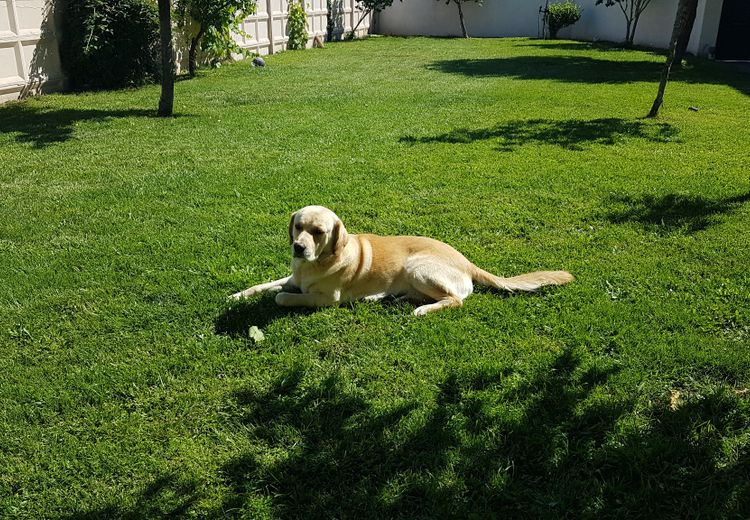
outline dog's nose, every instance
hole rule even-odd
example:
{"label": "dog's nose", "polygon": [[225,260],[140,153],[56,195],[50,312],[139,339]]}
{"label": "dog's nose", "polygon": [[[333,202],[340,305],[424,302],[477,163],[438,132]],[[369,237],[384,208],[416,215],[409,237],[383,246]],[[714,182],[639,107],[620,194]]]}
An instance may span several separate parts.
{"label": "dog's nose", "polygon": [[301,245],[302,244],[295,243],[293,248],[295,257],[302,257],[305,251],[305,246]]}

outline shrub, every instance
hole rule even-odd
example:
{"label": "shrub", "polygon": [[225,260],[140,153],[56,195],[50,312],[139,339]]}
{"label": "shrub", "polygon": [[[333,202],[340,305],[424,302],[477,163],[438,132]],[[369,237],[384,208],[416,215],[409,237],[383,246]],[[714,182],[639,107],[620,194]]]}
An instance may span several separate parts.
{"label": "shrub", "polygon": [[581,8],[574,2],[568,0],[561,3],[553,3],[548,6],[548,25],[551,38],[555,39],[559,30],[565,27],[575,24],[581,18]]}
{"label": "shrub", "polygon": [[190,44],[188,54],[188,69],[191,77],[195,75],[198,63],[198,52],[199,46],[212,57],[218,60],[230,59],[232,54],[248,54],[239,46],[232,33],[243,36],[247,36],[242,29],[242,22],[246,16],[255,12],[256,8],[255,0],[173,0],[177,24],[184,32],[193,23],[197,26],[197,30],[190,37]]}
{"label": "shrub", "polygon": [[159,23],[156,2],[148,0],[78,0],[62,2],[60,52],[62,65],[68,78],[69,86],[74,89],[114,88],[137,85],[159,79]]}
{"label": "shrub", "polygon": [[307,23],[307,16],[303,4],[304,0],[291,0],[289,4],[288,24],[287,28],[288,34],[288,49],[293,50],[305,49],[308,40]]}

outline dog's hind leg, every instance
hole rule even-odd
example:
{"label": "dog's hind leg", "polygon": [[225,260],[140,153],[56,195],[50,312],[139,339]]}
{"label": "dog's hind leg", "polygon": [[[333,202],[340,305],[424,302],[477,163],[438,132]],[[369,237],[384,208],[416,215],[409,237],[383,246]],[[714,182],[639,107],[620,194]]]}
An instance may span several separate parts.
{"label": "dog's hind leg", "polygon": [[414,316],[421,316],[445,308],[462,306],[464,298],[471,294],[473,288],[471,278],[465,273],[451,266],[447,266],[438,262],[424,262],[416,265],[408,266],[412,286],[415,291],[435,302],[417,307],[414,311]]}
{"label": "dog's hind leg", "polygon": [[437,311],[444,308],[455,307],[462,307],[463,301],[453,296],[446,295],[445,297],[433,303],[420,306],[415,309],[413,313],[416,316],[422,316],[430,312]]}

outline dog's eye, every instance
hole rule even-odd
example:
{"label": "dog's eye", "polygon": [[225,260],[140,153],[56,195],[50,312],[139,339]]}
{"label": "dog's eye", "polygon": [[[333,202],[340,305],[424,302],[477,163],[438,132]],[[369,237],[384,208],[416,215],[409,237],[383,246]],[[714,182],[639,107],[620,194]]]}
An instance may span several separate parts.
{"label": "dog's eye", "polygon": [[301,231],[302,229],[302,228],[301,224],[297,224],[296,223],[295,228],[297,231]]}
{"label": "dog's eye", "polygon": [[312,230],[312,234],[315,235],[320,235],[324,232],[322,231],[324,230],[316,228]]}

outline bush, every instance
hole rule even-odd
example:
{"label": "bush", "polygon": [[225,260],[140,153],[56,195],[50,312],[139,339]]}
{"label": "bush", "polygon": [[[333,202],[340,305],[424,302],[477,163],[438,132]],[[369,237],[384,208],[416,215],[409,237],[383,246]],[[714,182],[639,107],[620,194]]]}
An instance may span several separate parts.
{"label": "bush", "polygon": [[137,85],[159,79],[159,23],[156,2],[148,0],[78,0],[62,2],[61,23],[62,33],[60,41],[61,62],[71,88],[78,90],[83,89],[114,88]]}
{"label": "bush", "polygon": [[303,4],[304,0],[291,0],[289,4],[288,24],[287,28],[288,34],[288,49],[293,50],[305,49],[308,40],[307,23],[307,16]]}
{"label": "bush", "polygon": [[575,24],[581,18],[581,8],[573,2],[569,1],[561,3],[553,3],[548,6],[548,25],[551,38],[555,39],[559,30],[565,27]]}
{"label": "bush", "polygon": [[175,10],[177,25],[189,38],[190,44],[188,55],[188,70],[191,77],[195,75],[198,64],[198,49],[200,48],[209,55],[214,63],[227,59],[231,59],[233,53],[247,55],[247,51],[239,46],[233,35],[248,36],[242,29],[242,22],[248,15],[256,12],[256,5],[255,0],[173,0],[173,5]]}

